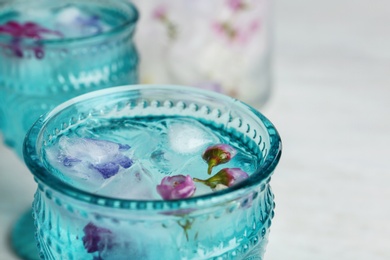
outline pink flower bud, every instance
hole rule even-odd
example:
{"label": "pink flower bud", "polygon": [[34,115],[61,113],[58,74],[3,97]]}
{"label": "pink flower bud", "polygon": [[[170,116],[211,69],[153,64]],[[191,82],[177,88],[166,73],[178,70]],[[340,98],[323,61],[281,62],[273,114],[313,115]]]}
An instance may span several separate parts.
{"label": "pink flower bud", "polygon": [[231,146],[227,144],[219,144],[212,146],[208,147],[204,153],[203,153],[202,157],[208,164],[208,174],[211,174],[212,168],[217,165],[225,163],[229,161],[236,155],[237,151]]}
{"label": "pink flower bud", "polygon": [[156,187],[157,191],[161,196],[164,200],[168,200],[188,198],[192,196],[195,192],[196,188],[194,183],[192,179],[188,174],[187,176],[181,175],[176,175],[174,176],[168,176],[163,178],[161,182],[161,184]]}
{"label": "pink flower bud", "polygon": [[223,185],[229,187],[230,187],[235,184],[240,182],[250,176],[247,173],[243,171],[239,168],[225,168],[221,170],[218,173],[206,180],[202,180],[195,178],[194,177],[194,181],[203,183],[213,189],[215,189],[218,187],[222,187],[219,185]]}

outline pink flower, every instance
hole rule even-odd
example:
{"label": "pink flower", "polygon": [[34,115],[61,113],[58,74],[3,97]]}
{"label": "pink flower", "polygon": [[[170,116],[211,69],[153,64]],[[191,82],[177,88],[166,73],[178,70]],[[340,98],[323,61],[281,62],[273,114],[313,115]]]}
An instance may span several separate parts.
{"label": "pink flower", "polygon": [[231,146],[227,144],[219,144],[212,146],[208,147],[204,153],[203,153],[202,157],[208,164],[208,174],[211,174],[212,168],[215,166],[225,163],[229,161],[236,155],[237,151]]}
{"label": "pink flower", "polygon": [[245,8],[245,4],[243,0],[227,0],[227,4],[233,11],[237,11],[242,9]]}
{"label": "pink flower", "polygon": [[166,28],[168,37],[172,40],[176,39],[177,35],[177,30],[176,26],[169,18],[167,14],[168,13],[168,9],[167,6],[163,5],[159,5],[153,10],[152,15],[153,19],[154,19],[162,23]]}
{"label": "pink flower", "polygon": [[212,22],[212,27],[217,34],[222,35],[223,35],[225,31],[224,26],[222,23],[218,22],[214,22],[213,24]]}
{"label": "pink flower", "polygon": [[254,20],[252,21],[244,27],[244,26],[239,30],[236,39],[237,37],[237,41],[243,45],[248,44],[246,43],[250,42],[254,35],[256,35],[261,28],[261,21],[259,20]]}
{"label": "pink flower", "polygon": [[[7,34],[12,35],[13,39],[10,46],[13,52],[16,57],[23,57],[23,53],[20,44],[21,38],[29,38],[37,40],[40,40],[44,38],[44,35],[50,34],[59,37],[64,36],[59,32],[47,29],[38,25],[38,24],[31,22],[19,23],[15,21],[9,21],[5,24],[0,26],[0,34]],[[34,47],[35,56],[39,59],[43,58],[44,54],[42,46]]]}
{"label": "pink flower", "polygon": [[195,192],[196,188],[194,183],[192,179],[188,174],[187,176],[181,175],[177,175],[173,176],[168,176],[163,178],[160,185],[157,185],[157,191],[161,196],[164,200],[168,200],[188,198],[192,196]]}
{"label": "pink flower", "polygon": [[202,180],[195,178],[194,177],[194,181],[203,183],[213,189],[219,189],[219,187],[223,187],[222,185],[229,187],[230,187],[235,184],[240,182],[250,176],[247,173],[243,171],[239,168],[225,168],[221,170],[218,173],[206,180]]}
{"label": "pink flower", "polygon": [[163,5],[159,5],[161,6],[157,6],[154,10],[152,14],[153,18],[157,20],[162,20],[166,19],[167,9],[167,7]]}
{"label": "pink flower", "polygon": [[0,33],[10,34],[14,37],[21,38],[21,37],[38,39],[43,39],[42,34],[52,34],[60,37],[63,35],[59,32],[50,30],[42,27],[32,22],[27,22],[23,24],[19,23],[15,21],[10,21],[3,25],[0,25]]}
{"label": "pink flower", "polygon": [[236,38],[237,34],[238,33],[236,28],[234,28],[232,24],[228,22],[214,22],[212,25],[212,27],[215,32],[218,36],[222,38],[226,38],[228,41],[232,41]]}

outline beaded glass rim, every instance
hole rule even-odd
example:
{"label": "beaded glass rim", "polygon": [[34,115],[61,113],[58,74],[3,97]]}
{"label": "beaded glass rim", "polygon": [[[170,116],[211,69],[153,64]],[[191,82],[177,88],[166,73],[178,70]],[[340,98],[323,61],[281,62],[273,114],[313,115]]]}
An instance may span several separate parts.
{"label": "beaded glass rim", "polygon": [[[25,46],[40,44],[44,44],[46,48],[48,44],[50,46],[58,45],[76,43],[103,38],[107,39],[128,29],[131,28],[131,31],[134,31],[135,25],[139,18],[139,13],[136,7],[129,1],[123,2],[125,1],[108,0],[114,3],[119,3],[129,9],[125,11],[131,13],[131,14],[126,21],[119,25],[101,33],[96,34],[83,37],[75,37],[56,39],[44,39],[40,40],[28,39],[24,39],[20,42]],[[5,8],[10,7],[17,5],[22,5],[23,3],[27,3],[30,5],[38,5],[47,2],[53,3],[52,1],[42,0],[35,1],[23,0],[15,0],[8,3],[0,4],[0,10]],[[9,42],[12,36],[4,35],[0,35],[0,42]],[[82,1],[89,4],[93,4],[94,2],[103,3],[103,1],[99,0],[92,1]],[[73,0],[67,0],[70,2],[78,3],[81,1]],[[60,0],[59,3],[63,3]]]}
{"label": "beaded glass rim", "polygon": [[[27,166],[36,179],[37,182],[41,182],[53,190],[81,201],[107,207],[152,210],[184,209],[194,207],[210,207],[234,200],[247,194],[256,187],[268,183],[271,176],[280,159],[282,149],[282,145],[280,137],[276,129],[273,125],[266,117],[256,110],[248,105],[238,100],[215,92],[189,87],[174,85],[127,85],[94,91],[71,99],[63,103],[39,118],[29,130],[24,141],[23,153],[25,162]],[[43,131],[50,121],[66,109],[92,99],[105,98],[109,95],[117,95],[121,93],[136,92],[141,92],[143,91],[162,91],[176,93],[181,92],[190,95],[195,95],[222,101],[227,105],[234,105],[239,109],[244,111],[253,117],[258,119],[264,126],[269,138],[270,146],[264,161],[249,178],[227,189],[199,196],[189,198],[174,200],[146,200],[122,199],[98,195],[74,187],[53,176],[41,160],[41,154],[43,139]]]}

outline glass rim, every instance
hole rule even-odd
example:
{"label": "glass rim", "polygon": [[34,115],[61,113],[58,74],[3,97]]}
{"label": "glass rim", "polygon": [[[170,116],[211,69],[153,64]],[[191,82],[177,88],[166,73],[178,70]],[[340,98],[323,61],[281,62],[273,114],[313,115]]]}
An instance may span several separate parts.
{"label": "glass rim", "polygon": [[[132,16],[128,18],[125,22],[119,25],[101,33],[94,34],[86,36],[76,37],[67,37],[55,39],[38,39],[40,40],[25,38],[22,37],[20,42],[22,46],[45,44],[45,47],[65,44],[76,43],[102,38],[106,38],[112,36],[125,30],[135,25],[139,18],[139,11],[132,2],[128,1],[124,2],[120,0],[120,3],[126,5],[133,14]],[[8,6],[12,6],[16,4],[20,4],[24,2],[34,5],[38,5],[42,2],[47,2],[48,0],[31,1],[25,0],[15,0],[10,2],[5,2],[4,5],[0,5],[0,10]],[[9,41],[13,39],[13,36],[4,34],[0,34],[0,44],[9,44]],[[113,2],[117,2],[119,1],[113,0],[108,0]],[[76,3],[79,3],[75,0],[70,0]],[[83,1],[89,3],[92,1]],[[100,0],[97,2],[101,2]]]}
{"label": "glass rim", "polygon": [[[160,211],[176,209],[188,209],[194,206],[207,208],[240,198],[248,193],[248,189],[256,187],[260,185],[268,183],[272,174],[278,163],[282,152],[282,145],[280,137],[275,127],[263,114],[241,101],[225,95],[211,91],[197,88],[177,85],[149,85],[137,84],[114,87],[90,92],[71,99],[59,105],[47,113],[43,115],[35,122],[26,135],[24,140],[23,151],[24,160],[28,168],[35,178],[53,190],[76,200],[111,208],[130,209],[156,210]],[[84,101],[113,94],[132,92],[132,91],[150,90],[190,92],[196,94],[201,94],[205,96],[214,98],[236,105],[257,117],[264,125],[270,141],[270,145],[267,156],[264,161],[256,170],[253,174],[243,181],[228,188],[222,190],[188,198],[172,200],[146,200],[124,199],[100,195],[80,189],[62,181],[58,177],[53,177],[48,169],[43,164],[38,153],[38,140],[42,130],[50,121],[63,110]]]}

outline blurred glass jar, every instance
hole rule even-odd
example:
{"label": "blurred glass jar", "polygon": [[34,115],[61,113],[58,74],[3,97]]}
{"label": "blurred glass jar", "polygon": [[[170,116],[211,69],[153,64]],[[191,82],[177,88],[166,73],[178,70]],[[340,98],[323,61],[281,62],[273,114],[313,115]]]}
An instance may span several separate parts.
{"label": "blurred glass jar", "polygon": [[135,38],[139,48],[141,58],[140,65],[140,80],[144,83],[164,83],[189,85],[205,89],[210,89],[239,99],[257,108],[261,107],[269,98],[271,87],[271,53],[270,0],[162,0],[154,1],[132,0],[140,10],[141,16]]}
{"label": "blurred glass jar", "polygon": [[114,86],[138,83],[138,53],[133,42],[133,36],[138,18],[138,12],[131,3],[113,0],[66,0],[60,1],[38,0],[30,1],[24,0],[0,2],[0,128],[5,143],[15,151],[21,158],[22,154],[22,146],[25,134],[38,117],[60,103],[75,96],[91,91]]}

